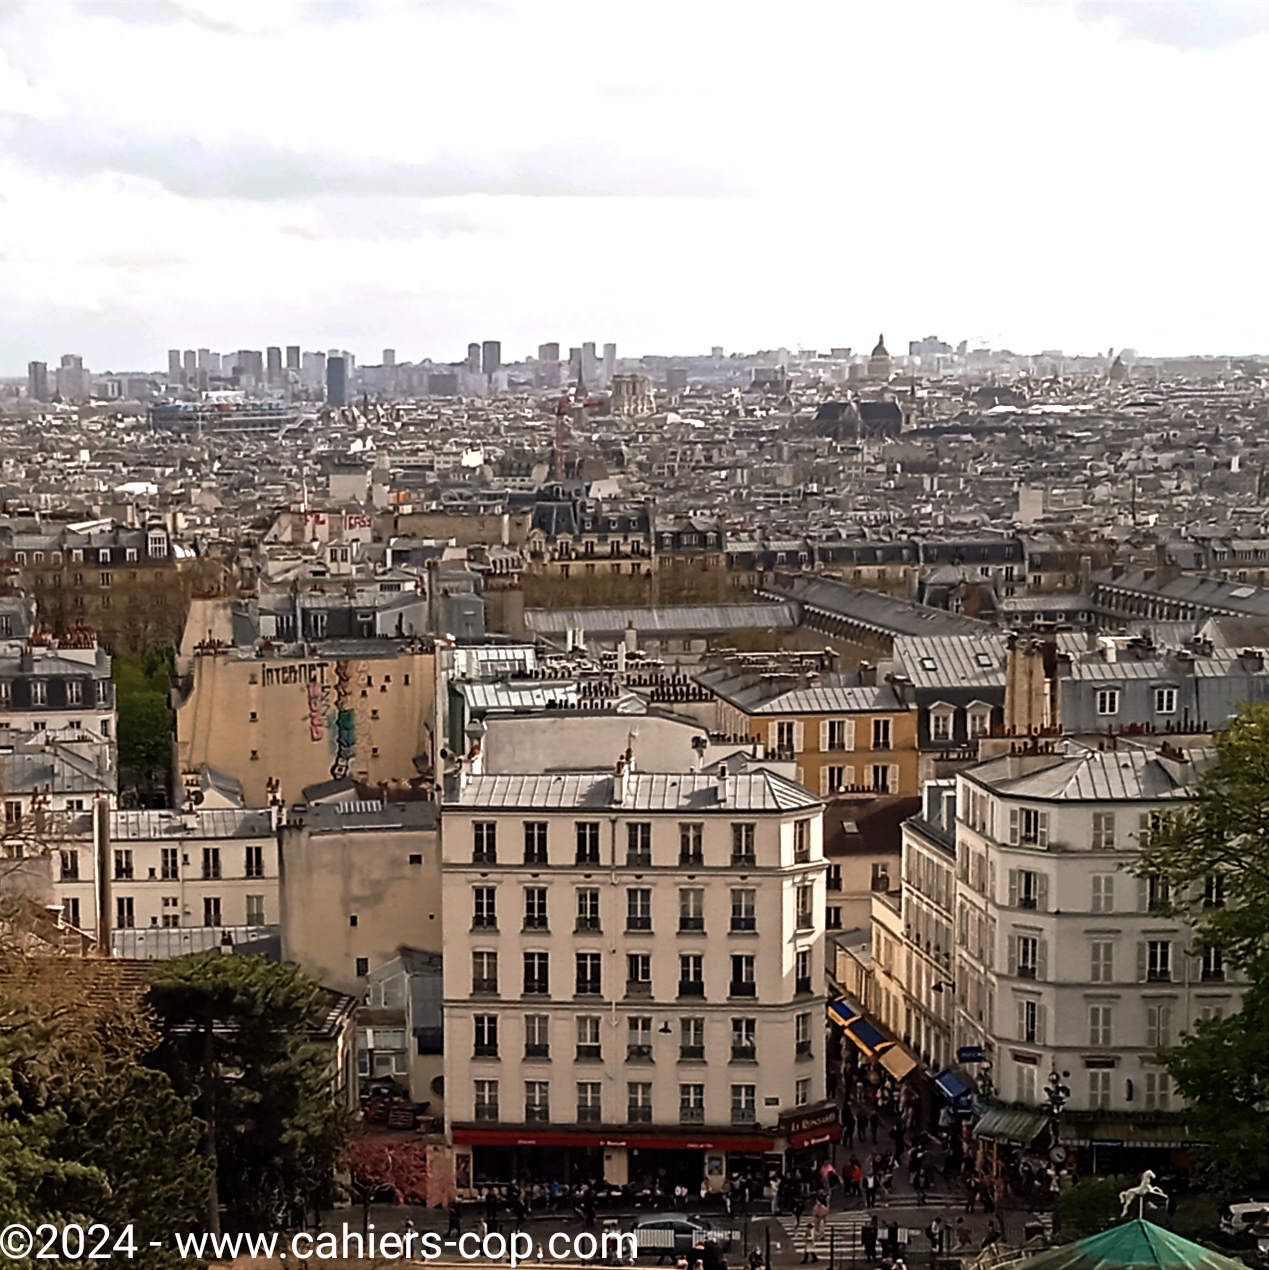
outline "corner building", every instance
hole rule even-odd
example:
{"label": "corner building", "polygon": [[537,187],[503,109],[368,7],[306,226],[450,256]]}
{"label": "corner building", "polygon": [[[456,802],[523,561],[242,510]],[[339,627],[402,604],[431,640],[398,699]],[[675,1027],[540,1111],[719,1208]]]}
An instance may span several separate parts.
{"label": "corner building", "polygon": [[788,1145],[780,1129],[824,1100],[824,864],[821,802],[805,788],[767,770],[733,774],[718,772],[465,776],[448,792],[442,818],[442,885],[446,926],[444,970],[446,1098],[458,1185],[511,1180],[609,1181],[721,1186],[729,1172],[764,1168],[767,1155]]}

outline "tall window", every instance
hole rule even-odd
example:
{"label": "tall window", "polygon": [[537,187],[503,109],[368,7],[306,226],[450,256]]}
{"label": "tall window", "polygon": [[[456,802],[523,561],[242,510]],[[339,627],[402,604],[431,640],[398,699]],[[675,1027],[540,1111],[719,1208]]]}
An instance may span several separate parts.
{"label": "tall window", "polygon": [[479,864],[497,864],[496,827],[496,822],[484,822],[478,821],[473,823],[473,849],[472,862]]}
{"label": "tall window", "polygon": [[473,929],[496,929],[497,925],[496,912],[496,889],[491,886],[475,886],[473,890]]}
{"label": "tall window", "polygon": [[1172,1006],[1163,1004],[1147,1005],[1146,1014],[1147,1021],[1146,1036],[1146,1044],[1148,1048],[1157,1049],[1169,1047],[1172,1043]]}
{"label": "tall window", "polygon": [[1151,940],[1146,942],[1145,975],[1146,981],[1171,982],[1171,942],[1166,940]]}
{"label": "tall window", "polygon": [[576,1059],[591,1061],[601,1059],[601,1021],[599,1016],[577,1016],[576,1023]]}
{"label": "tall window", "polygon": [[699,888],[684,888],[679,890],[679,931],[684,932],[703,932],[705,928],[704,911],[704,890]]}
{"label": "tall window", "polygon": [[1207,875],[1204,881],[1203,907],[1208,909],[1225,907],[1225,892],[1223,875],[1218,874]]}
{"label": "tall window", "polygon": [[1165,1072],[1150,1071],[1145,1074],[1145,1101],[1144,1105],[1146,1111],[1166,1111],[1170,1109],[1170,1097],[1171,1087],[1170,1076]]}
{"label": "tall window", "polygon": [[849,719],[829,719],[826,724],[826,749],[831,750],[845,750],[853,748],[853,721]]}
{"label": "tall window", "polygon": [[652,1060],[653,1055],[652,1029],[653,1021],[649,1016],[629,1016],[628,1023],[627,1060],[632,1061]]}
{"label": "tall window", "polygon": [[751,932],[756,930],[756,889],[748,888],[741,888],[731,890],[731,916],[730,929],[734,932]]}
{"label": "tall window", "polygon": [[628,1082],[627,1119],[629,1123],[649,1123],[653,1120],[652,1109],[652,1084],[648,1082]]}
{"label": "tall window", "polygon": [[749,1017],[733,1017],[731,1021],[731,1057],[733,1061],[756,1061],[756,1019]]}
{"label": "tall window", "polygon": [[1093,1046],[1109,1046],[1112,1042],[1112,1006],[1104,1004],[1094,1004],[1089,1007],[1089,1044]]}
{"label": "tall window", "polygon": [[524,1019],[525,1037],[524,1054],[525,1059],[545,1059],[550,1057],[550,1016],[545,1014],[525,1014]]}
{"label": "tall window", "polygon": [[872,750],[889,750],[891,746],[891,720],[887,718],[875,718],[872,722]]}
{"label": "tall window", "polygon": [[626,990],[628,996],[651,996],[651,954],[642,952],[627,954],[627,979]]}
{"label": "tall window", "polygon": [[807,863],[810,859],[810,833],[811,821],[804,819],[794,821],[794,863]]}
{"label": "tall window", "polygon": [[1120,694],[1118,689],[1109,688],[1098,690],[1096,694],[1096,711],[1099,716],[1112,716],[1118,714]]}
{"label": "tall window", "polygon": [[799,1107],[808,1105],[810,1101],[811,1085],[811,1079],[809,1078],[800,1078],[795,1081],[795,1088],[794,1105]]}
{"label": "tall window", "polygon": [[751,954],[733,954],[730,959],[731,963],[731,979],[728,994],[734,997],[756,995],[755,968],[755,957]]}
{"label": "tall window", "polygon": [[1095,913],[1108,913],[1114,911],[1114,874],[1093,874],[1091,880],[1091,911]]}
{"label": "tall window", "polygon": [[703,847],[702,843],[703,825],[696,823],[685,823],[680,825],[680,866],[699,866],[703,864]]}
{"label": "tall window", "polygon": [[1203,950],[1201,968],[1201,980],[1206,981],[1223,981],[1225,977],[1225,971],[1223,963],[1223,955],[1220,949],[1215,947],[1208,947]]}
{"label": "tall window", "polygon": [[547,887],[530,886],[524,889],[524,920],[523,925],[525,930],[543,930],[548,928],[547,901]]}
{"label": "tall window", "polygon": [[597,888],[583,887],[577,889],[577,904],[576,931],[580,933],[599,932],[601,928],[600,909],[600,893]]}
{"label": "tall window", "polygon": [[547,842],[548,822],[526,821],[524,825],[524,864],[529,865],[544,865],[548,863],[548,851]]}
{"label": "tall window", "polygon": [[754,867],[756,863],[755,842],[755,825],[751,823],[733,823],[732,828],[732,842],[731,863],[733,867]]}
{"label": "tall window", "polygon": [[525,1109],[524,1118],[526,1123],[549,1121],[549,1081],[525,1081]]}
{"label": "tall window", "polygon": [[703,966],[703,954],[692,953],[679,955],[679,995],[685,997],[704,997]]}
{"label": "tall window", "polygon": [[490,1014],[476,1014],[474,1018],[474,1042],[473,1057],[498,1057],[498,1016]]}
{"label": "tall window", "polygon": [[133,854],[132,849],[114,849],[114,880],[132,880],[134,875]]}
{"label": "tall window", "polygon": [[1032,1044],[1042,1044],[1044,1036],[1042,1004],[1034,1000],[1027,999],[1018,1002],[1019,1020],[1019,1040]]}
{"label": "tall window", "polygon": [[256,845],[248,845],[245,849],[244,874],[245,878],[262,878],[264,874],[264,850],[262,846]]}
{"label": "tall window", "polygon": [[705,1088],[703,1084],[689,1083],[679,1085],[679,1118],[681,1124],[703,1124],[705,1119],[704,1100]]}
{"label": "tall window", "polygon": [[601,957],[600,953],[587,952],[576,954],[576,995],[601,995]]}
{"label": "tall window", "polygon": [[646,822],[632,822],[627,824],[627,865],[643,867],[651,865],[651,824]]}
{"label": "tall window", "polygon": [[549,985],[549,953],[536,951],[523,953],[523,964],[524,970],[523,989],[524,995],[548,995],[550,990]]}
{"label": "tall window", "polygon": [[205,847],[202,851],[202,876],[204,880],[216,880],[222,878],[220,849],[216,847]]}
{"label": "tall window", "polygon": [[652,893],[650,888],[627,888],[627,915],[626,930],[631,931],[650,931],[652,927],[651,900]]}
{"label": "tall window", "polygon": [[1090,1110],[1106,1109],[1110,1107],[1111,1099],[1111,1085],[1112,1071],[1103,1069],[1096,1069],[1088,1071],[1089,1087],[1089,1106]]}
{"label": "tall window", "polygon": [[811,1037],[812,1015],[808,1013],[799,1013],[795,1018],[795,1054],[798,1058],[810,1056],[811,1052]]}
{"label": "tall window", "polygon": [[80,879],[79,852],[75,849],[61,849],[60,854],[60,877],[62,881],[76,881]]}
{"label": "tall window", "polygon": [[1016,972],[1019,977],[1034,979],[1038,977],[1039,939],[1033,936],[1016,936],[1017,960]]}
{"label": "tall window", "polygon": [[116,897],[116,927],[122,929],[129,929],[135,927],[134,897],[121,897]]}
{"label": "tall window", "polygon": [[600,861],[600,822],[580,821],[576,823],[576,855],[575,862],[579,865],[597,865]]}
{"label": "tall window", "polygon": [[705,1059],[704,1019],[700,1017],[681,1017],[680,1022],[680,1060],[691,1061],[699,1061]]}
{"label": "tall window", "polygon": [[799,885],[796,890],[795,918],[798,930],[806,930],[814,927],[814,886],[809,885]]}
{"label": "tall window", "polygon": [[731,1123],[735,1125],[751,1125],[756,1123],[756,1086],[751,1084],[733,1084],[731,1088]]}
{"label": "tall window", "polygon": [[1094,983],[1112,983],[1114,978],[1113,965],[1113,941],[1096,940],[1090,943],[1091,964],[1090,971],[1090,981]]}
{"label": "tall window", "polygon": [[1162,714],[1174,714],[1177,709],[1177,689],[1173,687],[1159,687],[1154,690],[1154,705],[1155,713]]}
{"label": "tall window", "polygon": [[795,952],[795,990],[799,995],[813,992],[811,968],[811,950],[805,949]]}
{"label": "tall window", "polygon": [[1111,812],[1094,812],[1092,819],[1092,841],[1091,845],[1094,850],[1109,850],[1115,847],[1115,814]]}
{"label": "tall window", "polygon": [[221,898],[208,896],[203,899],[204,915],[203,925],[207,927],[218,927],[222,925]]}
{"label": "tall window", "polygon": [[264,895],[249,895],[245,896],[246,914],[246,926],[260,926],[265,924]]}
{"label": "tall window", "polygon": [[577,1083],[577,1123],[599,1123],[601,1119],[601,1082],[586,1081]]}
{"label": "tall window", "polygon": [[472,953],[472,993],[498,993],[498,968],[497,953],[492,951],[478,951]]}
{"label": "tall window", "polygon": [[498,1080],[474,1080],[474,1118],[479,1121],[496,1121],[500,1119],[499,1111]]}

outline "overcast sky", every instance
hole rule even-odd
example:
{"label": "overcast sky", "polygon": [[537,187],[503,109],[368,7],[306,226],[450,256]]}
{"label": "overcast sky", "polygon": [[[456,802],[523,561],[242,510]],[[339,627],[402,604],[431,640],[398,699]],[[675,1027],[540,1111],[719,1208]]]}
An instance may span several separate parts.
{"label": "overcast sky", "polygon": [[928,333],[1019,349],[1135,347],[1146,353],[1267,351],[1263,121],[1269,80],[1269,2],[1143,0],[355,0],[0,0],[0,373],[77,350],[93,369],[161,366],[167,347],[345,346],[368,362],[393,345],[400,359],[458,359],[469,339],[501,338],[507,361],[550,341],[616,340],[621,354],[871,344],[882,330],[893,351]]}

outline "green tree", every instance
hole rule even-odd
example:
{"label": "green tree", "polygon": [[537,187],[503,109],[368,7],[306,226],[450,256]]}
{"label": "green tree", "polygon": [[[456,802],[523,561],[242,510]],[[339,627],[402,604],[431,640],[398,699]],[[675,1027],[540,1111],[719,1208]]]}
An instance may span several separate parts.
{"label": "green tree", "polygon": [[1269,1056],[1263,1042],[1269,1022],[1269,704],[1248,707],[1214,738],[1214,755],[1197,780],[1189,798],[1176,810],[1160,817],[1147,836],[1136,872],[1167,883],[1173,912],[1193,925],[1199,948],[1218,950],[1226,964],[1245,973],[1251,983],[1240,1013],[1224,1019],[1203,1021],[1161,1056],[1179,1091],[1191,1102],[1191,1124],[1206,1141],[1199,1163],[1211,1186],[1229,1192],[1269,1183]]}
{"label": "green tree", "polygon": [[196,1149],[202,1133],[188,1100],[178,1097],[166,1077],[141,1065],[157,1038],[140,994],[118,992],[111,964],[50,955],[29,955],[8,944],[0,948],[0,1227],[12,1221],[134,1226],[140,1267],[157,1267],[171,1260],[170,1252],[149,1249],[150,1239],[169,1240],[172,1231],[193,1227],[204,1208],[210,1173]]}
{"label": "green tree", "polygon": [[1055,1205],[1055,1231],[1063,1242],[1070,1242],[1091,1236],[1109,1228],[1120,1220],[1121,1204],[1118,1195],[1124,1184],[1122,1179],[1090,1177],[1082,1179],[1074,1185],[1060,1192]]}
{"label": "green tree", "polygon": [[175,720],[170,704],[170,684],[175,655],[171,645],[161,644],[150,649],[143,655],[121,655],[114,658],[112,666],[116,689],[118,755],[123,785],[132,789],[141,805],[166,802],[165,796],[170,785]]}
{"label": "green tree", "polygon": [[257,1229],[297,1219],[307,1208],[328,1198],[333,1176],[352,1130],[352,1117],[335,1103],[332,1074],[326,1054],[308,1040],[308,1024],[324,1003],[322,989],[294,966],[273,964],[262,958],[213,952],[172,960],[157,968],[150,993],[164,1038],[155,1058],[180,1093],[192,1097],[205,1123],[203,1150],[215,1171],[207,1218],[209,1229],[218,1230],[221,1207],[234,1227]]}

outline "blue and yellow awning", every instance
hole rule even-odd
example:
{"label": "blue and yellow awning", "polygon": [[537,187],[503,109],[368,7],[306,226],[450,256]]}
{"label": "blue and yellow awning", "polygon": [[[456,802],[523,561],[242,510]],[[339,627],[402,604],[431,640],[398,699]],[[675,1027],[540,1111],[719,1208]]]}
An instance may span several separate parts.
{"label": "blue and yellow awning", "polygon": [[841,998],[826,1005],[828,1016],[858,1048],[865,1058],[876,1060],[897,1079],[901,1079],[917,1066],[917,1060],[898,1042],[884,1034],[864,1013],[862,1008],[847,998]]}

